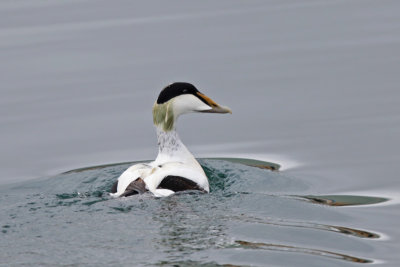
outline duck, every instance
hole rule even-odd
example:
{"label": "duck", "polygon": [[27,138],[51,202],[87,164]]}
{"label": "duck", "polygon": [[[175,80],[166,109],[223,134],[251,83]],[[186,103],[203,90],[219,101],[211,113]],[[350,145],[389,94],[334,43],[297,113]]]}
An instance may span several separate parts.
{"label": "duck", "polygon": [[210,113],[221,114],[232,113],[231,109],[218,104],[209,97],[199,91],[193,84],[185,82],[175,82],[163,88],[153,106],[152,112],[154,125],[156,129],[158,144],[158,155],[154,161],[147,163],[140,163],[132,165],[122,173],[112,186],[110,195],[113,197],[125,197],[150,192],[156,197],[166,197],[181,191],[194,190],[209,193],[209,181],[202,167],[193,155],[182,142],[177,132],[176,128],[177,120],[180,115],[191,113]]}

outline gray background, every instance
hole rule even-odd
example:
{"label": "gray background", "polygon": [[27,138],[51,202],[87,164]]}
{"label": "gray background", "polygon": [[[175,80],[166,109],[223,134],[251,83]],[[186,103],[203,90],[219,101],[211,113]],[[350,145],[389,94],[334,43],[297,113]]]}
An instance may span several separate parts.
{"label": "gray background", "polygon": [[1,0],[0,8],[0,185],[56,174],[74,168],[102,164],[155,158],[157,152],[155,134],[152,125],[151,108],[161,88],[174,80],[193,82],[201,91],[220,103],[231,107],[234,115],[222,116],[201,114],[182,117],[178,126],[182,139],[196,156],[245,156],[282,163],[287,175],[301,175],[321,194],[353,192],[392,198],[388,206],[366,209],[357,215],[365,227],[381,233],[389,238],[375,247],[377,256],[385,254],[385,261],[398,263],[398,255],[394,252],[398,246],[399,197],[400,75],[400,2],[363,0],[295,1],[107,1],[97,0],[25,1]]}
{"label": "gray background", "polygon": [[0,1],[0,131],[0,184],[53,174],[73,168],[98,164],[154,158],[157,151],[150,109],[162,87],[173,81],[189,81],[215,100],[232,108],[233,116],[192,115],[180,118],[179,128],[182,139],[197,156],[252,154],[260,158],[283,163],[297,162],[297,168],[323,177],[323,182],[330,190],[365,189],[398,189],[399,136],[400,132],[400,102],[398,86],[400,81],[400,3],[395,1],[144,1]]}

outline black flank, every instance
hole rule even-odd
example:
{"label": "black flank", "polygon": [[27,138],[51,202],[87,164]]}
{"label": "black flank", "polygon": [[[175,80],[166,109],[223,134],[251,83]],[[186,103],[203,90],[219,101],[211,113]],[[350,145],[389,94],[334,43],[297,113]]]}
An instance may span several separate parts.
{"label": "black flank", "polygon": [[176,192],[188,190],[197,190],[205,192],[205,190],[201,188],[198,184],[186,178],[178,176],[168,176],[163,179],[158,188],[164,189],[168,189],[173,191]]}
{"label": "black flank", "polygon": [[118,181],[119,180],[115,181],[111,188],[111,193],[116,193],[117,191]]}
{"label": "black flank", "polygon": [[132,195],[141,194],[145,193],[147,190],[146,190],[144,181],[140,178],[137,179],[129,184],[125,191],[120,197],[127,197]]}

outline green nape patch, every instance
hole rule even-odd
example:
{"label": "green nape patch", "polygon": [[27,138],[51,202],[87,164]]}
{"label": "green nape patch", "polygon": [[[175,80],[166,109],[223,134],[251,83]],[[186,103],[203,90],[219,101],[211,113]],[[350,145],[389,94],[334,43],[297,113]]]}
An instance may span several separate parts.
{"label": "green nape patch", "polygon": [[174,125],[174,115],[172,105],[172,101],[169,101],[163,104],[154,104],[152,112],[153,112],[153,121],[154,125],[161,126],[164,131],[170,131],[173,129]]}
{"label": "green nape patch", "polygon": [[333,206],[348,206],[367,205],[376,204],[388,201],[391,199],[380,197],[365,196],[347,195],[322,195],[318,196],[314,195],[307,195],[303,196],[294,196],[300,198],[305,199],[312,202],[312,203]]}

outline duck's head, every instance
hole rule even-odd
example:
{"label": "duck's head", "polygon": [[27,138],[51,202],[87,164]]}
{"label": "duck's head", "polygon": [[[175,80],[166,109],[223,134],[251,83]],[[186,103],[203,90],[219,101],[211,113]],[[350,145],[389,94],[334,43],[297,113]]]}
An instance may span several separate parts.
{"label": "duck's head", "polygon": [[175,82],[165,87],[160,93],[153,107],[153,121],[156,126],[161,127],[164,131],[168,131],[172,130],[179,115],[187,113],[199,112],[202,113],[232,113],[228,107],[220,106],[209,97],[199,92],[199,91],[193,84],[182,82]]}

